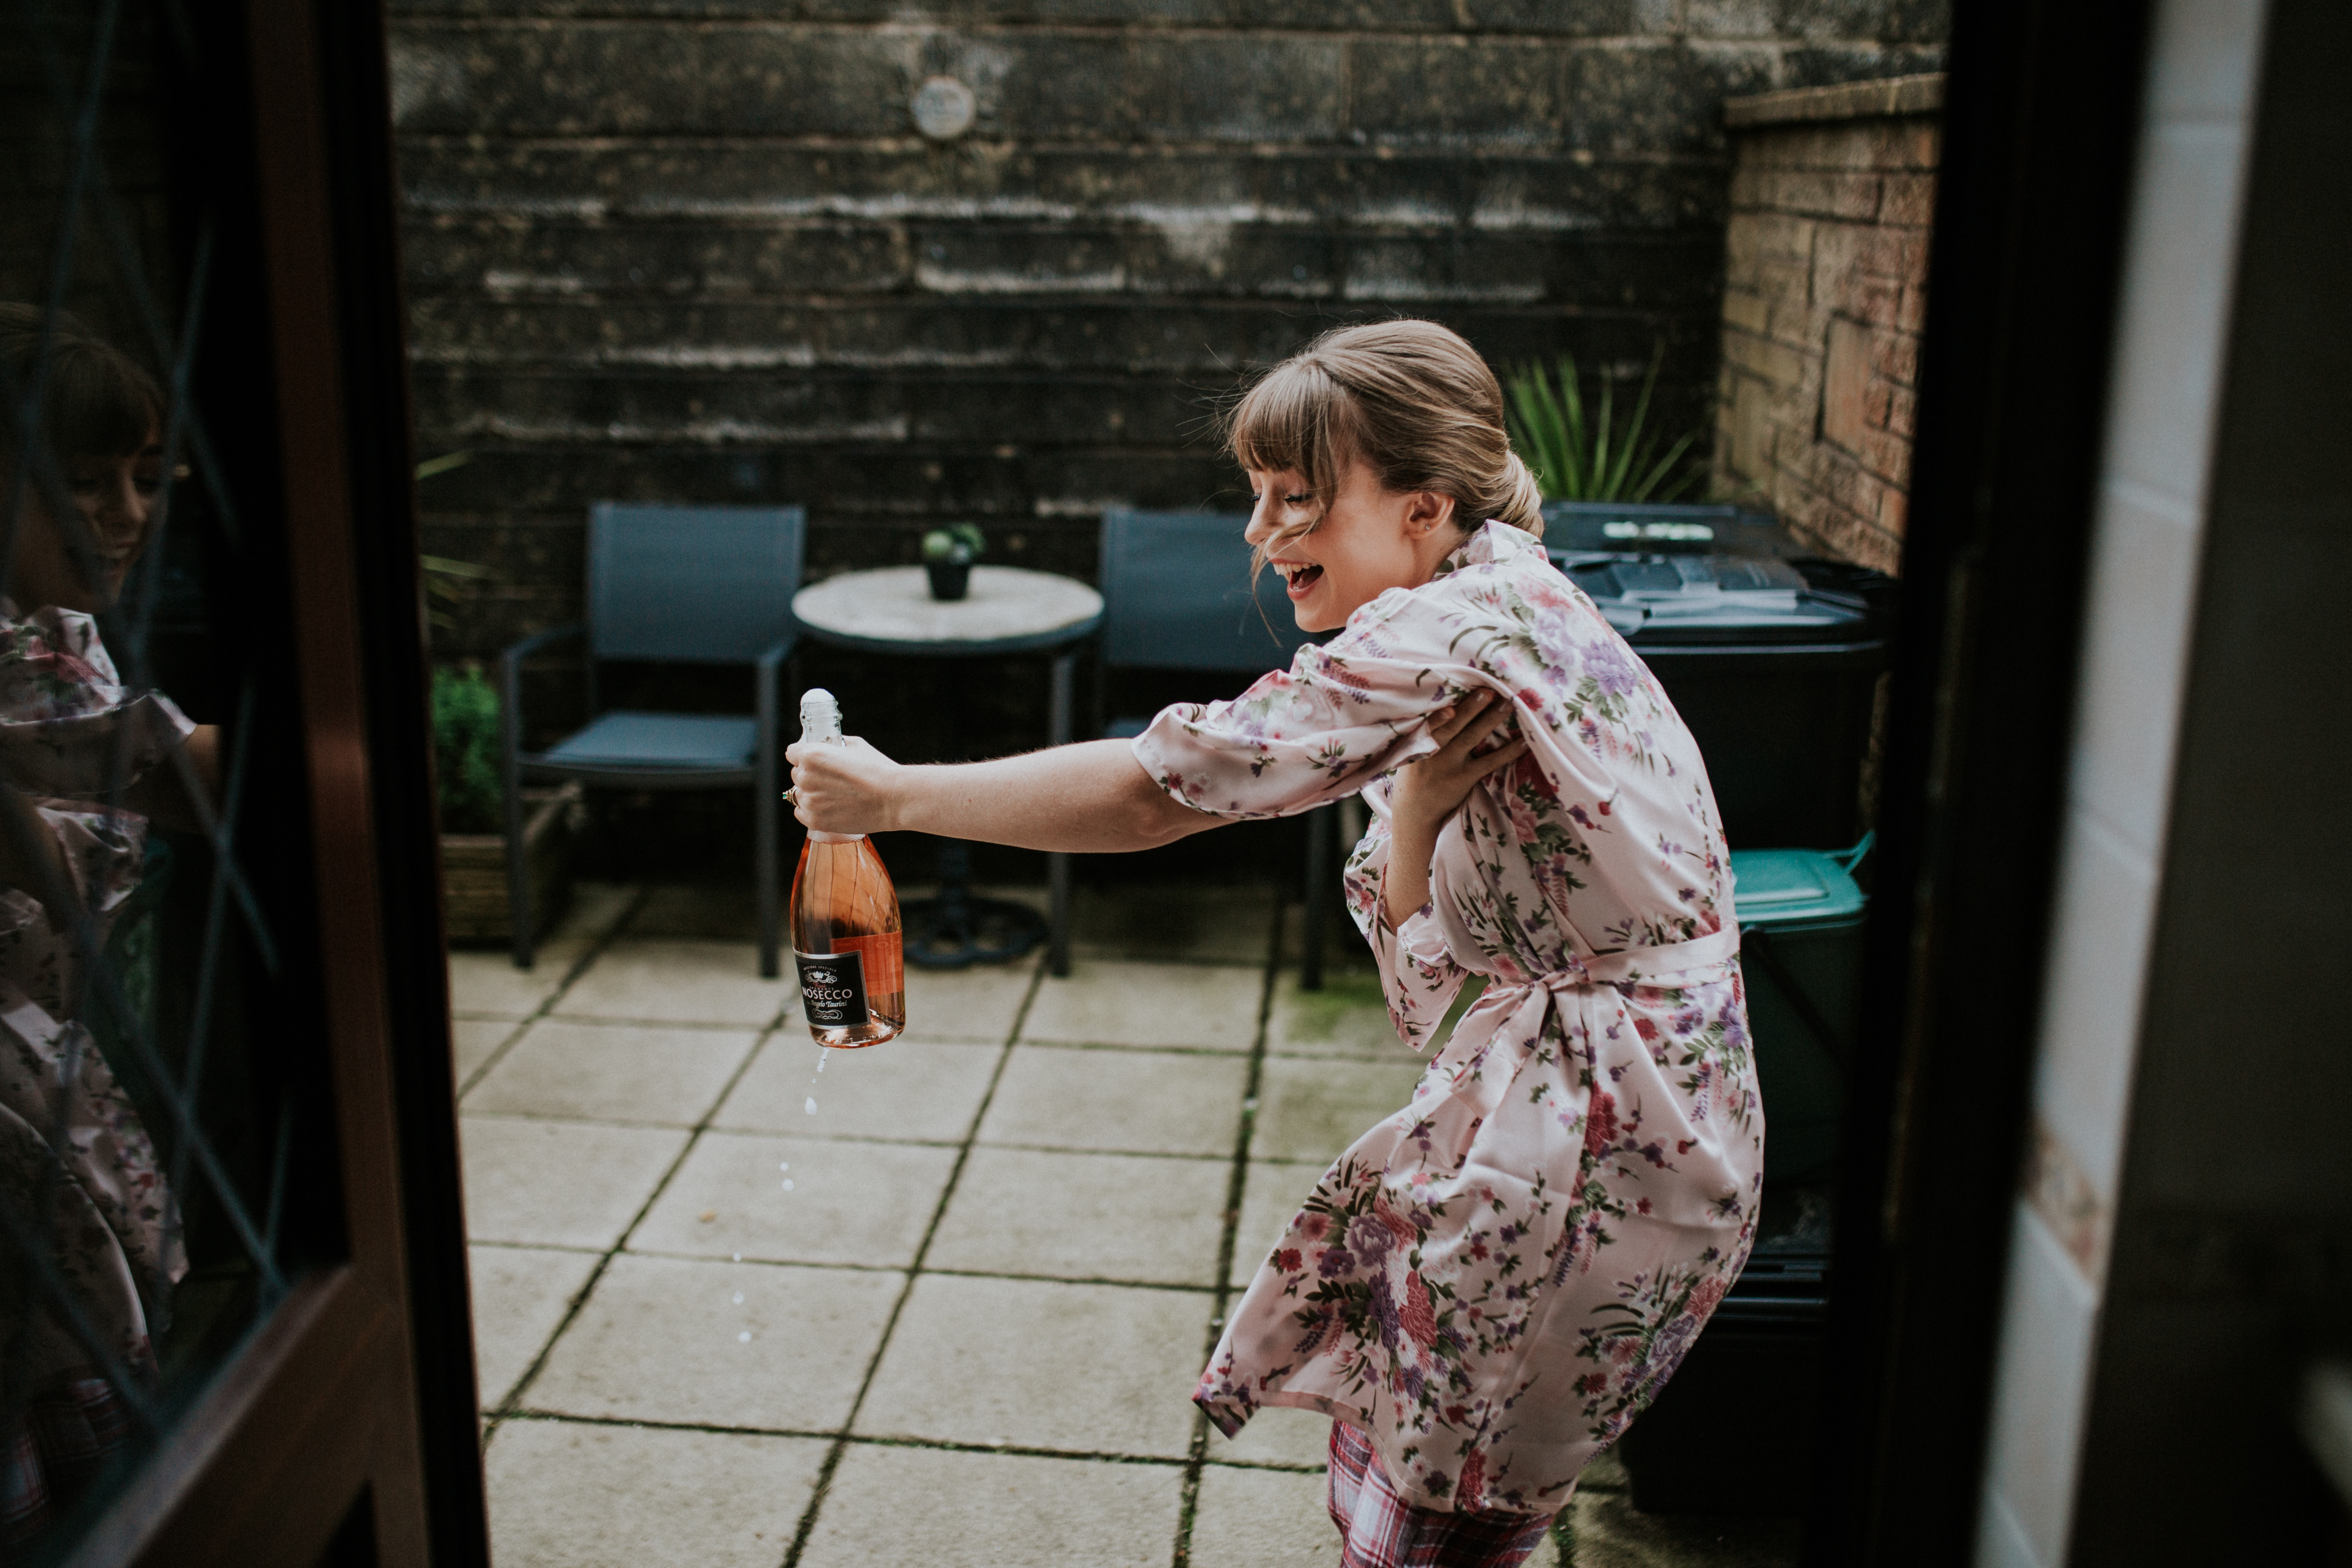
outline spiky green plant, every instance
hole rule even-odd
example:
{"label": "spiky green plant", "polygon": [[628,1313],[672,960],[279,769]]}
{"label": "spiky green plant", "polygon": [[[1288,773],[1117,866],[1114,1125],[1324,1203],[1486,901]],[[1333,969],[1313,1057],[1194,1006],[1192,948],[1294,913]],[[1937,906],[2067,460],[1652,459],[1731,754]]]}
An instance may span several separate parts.
{"label": "spiky green plant", "polygon": [[1702,479],[1696,469],[1683,468],[1683,459],[1702,432],[1693,429],[1670,442],[1650,421],[1651,399],[1664,354],[1659,343],[1631,413],[1618,426],[1612,379],[1601,376],[1597,409],[1589,416],[1574,356],[1561,354],[1556,380],[1539,365],[1529,364],[1513,372],[1508,378],[1507,416],[1513,444],[1535,475],[1546,500],[1669,503],[1688,493]]}
{"label": "spiky green plant", "polygon": [[[455,631],[458,626],[455,612],[465,605],[483,584],[498,575],[492,570],[468,562],[426,553],[420,556],[428,618],[428,631]],[[419,462],[414,475],[419,482],[467,465],[474,455],[468,450],[458,450]]]}

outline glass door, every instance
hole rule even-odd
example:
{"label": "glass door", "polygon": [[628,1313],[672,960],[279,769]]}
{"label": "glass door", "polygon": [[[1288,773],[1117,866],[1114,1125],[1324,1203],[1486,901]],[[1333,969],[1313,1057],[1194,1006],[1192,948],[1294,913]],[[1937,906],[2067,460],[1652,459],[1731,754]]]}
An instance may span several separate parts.
{"label": "glass door", "polygon": [[427,765],[380,18],[366,4],[9,1],[0,16],[0,1563],[485,1562]]}

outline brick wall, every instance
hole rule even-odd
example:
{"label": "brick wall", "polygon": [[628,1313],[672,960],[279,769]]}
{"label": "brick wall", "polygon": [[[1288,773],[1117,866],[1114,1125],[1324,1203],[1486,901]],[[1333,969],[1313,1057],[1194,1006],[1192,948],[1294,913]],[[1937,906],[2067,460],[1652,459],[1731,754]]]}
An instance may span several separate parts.
{"label": "brick wall", "polygon": [[[1727,95],[1934,68],[1946,25],[1944,0],[395,0],[394,72],[421,451],[472,448],[476,460],[423,487],[427,548],[500,573],[441,652],[480,653],[577,612],[584,507],[599,497],[808,504],[814,570],[911,559],[921,530],[950,517],[982,521],[995,558],[1091,574],[1097,516],[1112,501],[1177,506],[1237,499],[1203,435],[1209,399],[1328,324],[1372,315],[1423,313],[1455,325],[1499,365],[1559,353],[1636,375],[1662,339],[1667,416],[1704,425],[1715,390],[1722,236],[1730,172],[1720,107]],[[947,143],[918,135],[909,100],[935,74],[970,87],[977,120]]]}
{"label": "brick wall", "polygon": [[1736,99],[1725,110],[1733,145],[1715,456],[1717,489],[1765,500],[1801,532],[1832,553],[1891,572],[1898,565],[1907,500],[1916,364],[1940,134],[1940,75]]}

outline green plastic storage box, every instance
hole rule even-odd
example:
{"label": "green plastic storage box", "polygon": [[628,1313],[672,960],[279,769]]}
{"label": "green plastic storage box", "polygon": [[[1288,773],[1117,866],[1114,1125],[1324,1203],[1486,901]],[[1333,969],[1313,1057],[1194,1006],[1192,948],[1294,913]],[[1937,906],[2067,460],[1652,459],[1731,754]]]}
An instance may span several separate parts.
{"label": "green plastic storage box", "polygon": [[1767,1182],[1777,1186],[1828,1180],[1837,1155],[1846,1075],[1853,1058],[1866,899],[1851,872],[1870,846],[1868,840],[1843,854],[1793,848],[1735,851],[1731,857],[1750,1029],[1766,1117]]}

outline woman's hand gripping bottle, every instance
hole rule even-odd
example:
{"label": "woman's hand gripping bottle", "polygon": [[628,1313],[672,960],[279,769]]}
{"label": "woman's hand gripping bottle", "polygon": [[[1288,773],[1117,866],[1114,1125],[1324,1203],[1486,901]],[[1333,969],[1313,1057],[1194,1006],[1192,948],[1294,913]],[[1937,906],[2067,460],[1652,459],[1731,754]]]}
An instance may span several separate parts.
{"label": "woman's hand gripping bottle", "polygon": [[[810,831],[795,876],[791,899],[791,936],[806,1016],[814,1037],[821,1047],[855,1048],[887,1041],[902,1032],[906,1018],[901,921],[895,889],[877,852],[866,835]],[[842,732],[838,705],[830,692],[812,688],[801,699],[802,739],[808,743],[839,740]]]}

